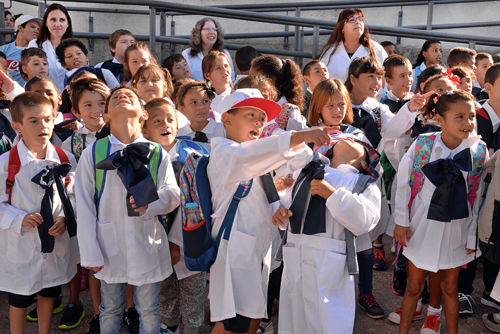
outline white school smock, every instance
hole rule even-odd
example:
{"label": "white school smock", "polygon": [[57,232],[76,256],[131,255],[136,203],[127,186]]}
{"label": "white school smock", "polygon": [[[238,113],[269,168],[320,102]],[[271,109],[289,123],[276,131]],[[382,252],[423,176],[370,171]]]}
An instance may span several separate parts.
{"label": "white school smock", "polygon": [[[78,224],[78,235],[81,259],[81,265],[85,267],[95,267],[104,266],[102,270],[95,274],[96,278],[103,280],[109,284],[118,283],[126,283],[139,286],[162,281],[172,273],[172,268],[167,236],[163,227],[159,221],[157,215],[169,213],[180,204],[180,194],[168,153],[163,150],[161,163],[158,169],[158,192],[159,200],[149,204],[147,210],[137,217],[131,217],[127,216],[126,199],[126,189],[117,174],[117,170],[107,170],[105,184],[100,202],[98,217],[96,213],[96,207],[94,202],[95,184],[93,153],[93,145],[83,151],[76,171],[76,189]],[[127,146],[119,141],[114,135],[109,135],[110,154],[123,149]],[[141,134],[133,143],[148,142]]]}
{"label": "white school smock", "polygon": [[[76,237],[70,238],[67,229],[61,237],[56,237],[53,252],[45,254],[41,253],[41,241],[37,229],[23,226],[22,221],[27,213],[40,212],[40,207],[45,190],[30,180],[46,167],[61,163],[59,157],[52,144],[48,144],[45,159],[36,159],[26,146],[22,140],[17,144],[21,167],[16,175],[12,195],[11,205],[7,204],[8,198],[5,181],[8,175],[8,169],[9,151],[0,157],[0,178],[4,181],[0,183],[0,255],[0,290],[23,295],[32,295],[43,289],[68,283],[76,273],[77,256],[76,249]],[[67,190],[70,201],[74,201],[74,173],[76,161],[72,154],[65,152],[73,168],[69,175],[69,182]],[[53,212],[53,217],[65,216],[60,198],[54,183]]]}
{"label": "white school smock", "polygon": [[[202,69],[202,62],[204,58],[203,53],[200,51],[196,56],[192,57],[190,56],[191,48],[186,48],[182,53],[182,55],[185,59],[190,69],[191,73],[191,79],[199,81],[203,81],[204,77]],[[235,77],[234,67],[231,56],[225,48],[223,51],[226,55],[228,57],[231,69],[231,80],[234,81]]]}
{"label": "white school smock", "polygon": [[214,113],[214,116],[218,122],[220,122],[222,113],[221,111],[222,103],[225,98],[231,94],[232,89],[230,85],[229,84],[225,91],[220,94],[215,93],[215,97],[211,102],[211,108]]}
{"label": "white school smock", "polygon": [[253,180],[253,185],[247,196],[240,201],[228,241],[221,239],[215,263],[211,266],[209,296],[212,321],[219,321],[234,317],[238,314],[254,319],[266,317],[267,291],[269,268],[271,257],[271,233],[273,212],[264,191],[260,176],[277,168],[302,151],[306,147],[303,143],[294,148],[290,149],[291,132],[285,132],[279,135],[238,144],[232,140],[220,137],[212,139],[212,148],[210,161],[207,170],[212,192],[212,239],[216,238],[233,196],[237,189],[239,182]]}
{"label": "white school smock", "polygon": [[[223,124],[215,121],[213,119],[209,119],[209,121],[205,127],[201,132],[205,133],[209,141],[213,138],[218,137],[225,137],[226,133],[225,128]],[[186,124],[181,128],[179,128],[178,136],[189,136],[193,139],[196,133],[191,127],[190,124]]]}
{"label": "white school smock", "polygon": [[[380,217],[381,194],[376,185],[372,184],[361,194],[352,194],[354,188],[359,177],[358,170],[352,166],[341,164],[336,169],[326,166],[324,180],[337,189],[327,200],[325,217],[326,232],[309,235],[288,233],[287,244],[283,247],[284,267],[280,295],[279,324],[280,333],[290,334],[309,333],[331,333],[334,327],[336,333],[352,333],[354,324],[355,306],[354,276],[348,276],[345,251],[345,227],[356,235],[368,235],[369,231],[375,227]],[[291,203],[291,191],[283,198],[284,206],[289,207]],[[293,176],[298,176],[299,171]]]}
{"label": "white school smock", "polygon": [[[65,75],[68,70],[63,67],[58,59],[54,48],[49,39],[42,43],[41,49],[42,49],[46,52],[49,69],[49,77],[53,79],[56,83],[61,94],[64,89],[64,83]],[[37,39],[34,39],[29,42],[28,47],[34,47],[39,48],[37,43]]]}
{"label": "white school smock", "polygon": [[[408,204],[410,199],[411,189],[409,185],[415,154],[416,141],[414,142],[400,163],[397,175],[397,189],[395,203],[394,218],[397,225],[410,227],[411,232],[409,240],[404,250],[405,255],[417,268],[434,272],[439,270],[459,267],[473,260],[480,253],[467,255],[465,248],[476,249],[477,215],[481,196],[477,196],[474,205],[473,212],[470,208],[469,202],[463,204],[469,207],[469,217],[452,221],[448,223],[427,219],[428,210],[432,196],[436,187],[426,178],[420,191],[414,199],[411,208],[411,216],[409,215]],[[473,136],[466,139],[455,149],[451,150],[442,142],[440,132],[435,138],[429,162],[435,161],[442,158],[452,158],[458,153],[467,148],[471,148],[471,160],[480,140],[480,136]],[[476,194],[482,194],[481,186],[479,185]],[[462,171],[465,180],[467,180],[467,172]],[[486,153],[485,162],[490,157]]]}

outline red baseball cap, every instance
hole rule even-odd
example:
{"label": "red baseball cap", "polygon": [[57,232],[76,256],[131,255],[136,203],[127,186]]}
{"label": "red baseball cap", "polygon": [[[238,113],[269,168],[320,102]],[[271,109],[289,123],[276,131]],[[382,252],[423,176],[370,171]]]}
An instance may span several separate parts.
{"label": "red baseball cap", "polygon": [[268,122],[272,120],[278,116],[281,112],[282,108],[279,104],[273,101],[263,98],[262,95],[258,89],[238,89],[224,99],[222,103],[221,110],[221,114],[233,109],[245,107],[249,107],[256,108],[265,112],[267,116],[267,120]]}

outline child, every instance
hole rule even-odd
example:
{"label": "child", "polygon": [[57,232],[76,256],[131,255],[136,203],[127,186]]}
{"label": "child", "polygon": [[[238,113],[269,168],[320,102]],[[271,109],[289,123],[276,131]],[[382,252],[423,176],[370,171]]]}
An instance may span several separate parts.
{"label": "child", "polygon": [[212,101],[211,106],[215,116],[215,121],[220,121],[221,107],[223,99],[229,95],[232,91],[231,80],[231,66],[228,57],[224,52],[218,51],[211,51],[208,55],[203,58],[202,65],[203,74],[206,81],[210,82],[211,87],[215,89],[215,97]]}
{"label": "child", "polygon": [[[83,43],[79,40],[75,38],[69,38],[63,40],[56,48],[56,54],[62,66],[69,71],[65,74],[65,85],[67,84],[68,80],[79,68],[88,67],[88,51]],[[107,86],[111,89],[119,86],[119,83],[114,76],[112,72],[106,69],[97,69],[96,73],[98,77],[105,82]]]}
{"label": "child", "polygon": [[5,53],[0,51],[0,67],[1,65],[3,69],[7,70],[8,68],[8,66],[7,57]]}
{"label": "child", "polygon": [[39,48],[25,48],[21,53],[21,76],[25,75],[26,82],[32,78],[37,75],[49,75],[49,71],[47,57],[46,52]]}
{"label": "child", "polygon": [[214,94],[207,84],[189,79],[184,79],[182,84],[177,93],[176,99],[178,110],[187,117],[190,122],[179,129],[179,136],[189,136],[195,141],[210,143],[210,140],[215,137],[225,137],[224,125],[209,118],[210,104]]}
{"label": "child", "polygon": [[125,52],[124,72],[125,76],[125,84],[130,86],[130,82],[137,71],[140,67],[152,64],[153,65],[157,65],[156,59],[154,57],[151,53],[148,47],[144,43],[135,43],[128,47]]}
{"label": "child", "polygon": [[253,59],[258,58],[259,54],[255,48],[251,46],[244,46],[237,50],[235,56],[235,60],[237,67],[241,74],[237,75],[233,84],[236,87],[240,80],[246,77],[249,73]]}
{"label": "child", "polygon": [[[424,117],[434,118],[443,131],[422,137],[410,147],[399,165],[395,214],[396,227],[393,232],[397,242],[405,247],[404,251],[407,261],[408,283],[403,300],[399,333],[407,333],[415,312],[416,306],[424,285],[426,272],[440,280],[443,294],[448,333],[457,333],[459,308],[457,289],[457,283],[460,267],[475,258],[477,220],[472,217],[477,215],[479,197],[474,201],[474,194],[481,193],[479,189],[470,189],[473,177],[480,177],[484,161],[489,158],[485,146],[478,136],[471,136],[474,129],[474,99],[471,94],[459,91],[450,91],[438,98],[438,94],[432,94],[423,110]],[[432,309],[428,314],[423,328],[432,330],[438,334],[440,327],[440,309]],[[418,170],[423,179],[416,180],[412,190],[410,181],[415,175],[415,166],[420,166]],[[415,190],[419,191],[416,197],[410,196]],[[449,169],[440,166],[445,163],[450,165]],[[449,206],[452,202],[456,205],[453,209]],[[415,148],[426,143],[423,148]],[[453,180],[446,175],[454,175]]]}
{"label": "child", "polygon": [[123,65],[125,62],[125,52],[127,48],[131,45],[135,43],[135,39],[133,34],[129,31],[124,29],[118,29],[112,33],[108,40],[109,44],[110,51],[113,56],[113,60],[108,60],[102,63],[97,64],[94,68],[101,68],[106,69],[111,71],[119,83],[123,82],[125,80],[124,69]]}
{"label": "child", "polygon": [[180,80],[191,77],[191,72],[189,66],[184,58],[181,53],[177,53],[171,55],[162,61],[161,67],[166,70],[170,73],[172,80],[173,85]]}
{"label": "child", "polygon": [[386,97],[383,103],[387,104],[393,114],[397,114],[402,107],[408,102],[409,102],[412,96],[411,89],[413,82],[413,74],[410,61],[405,57],[398,55],[393,55],[385,59],[383,65],[385,72],[385,78],[387,85],[391,87],[391,89],[386,95]]}
{"label": "child", "polygon": [[[0,157],[2,180],[11,179],[14,184],[8,189],[9,182],[0,183],[0,190],[2,194],[0,214],[3,224],[0,234],[2,253],[0,269],[0,290],[9,292],[10,317],[10,329],[12,333],[24,333],[26,324],[27,309],[33,302],[36,294],[38,302],[39,333],[49,334],[53,308],[56,298],[61,292],[61,285],[69,282],[76,272],[76,254],[74,250],[76,223],[70,200],[74,199],[74,167],[76,163],[73,155],[54,146],[49,142],[54,125],[53,112],[51,102],[41,94],[28,92],[17,96],[11,104],[12,126],[22,137],[18,144],[8,153]],[[18,160],[18,173],[11,175],[10,166],[15,166],[16,155]],[[64,179],[68,174],[68,182],[66,188]]]}
{"label": "child", "polygon": [[450,69],[456,66],[464,66],[469,68],[474,71],[476,70],[475,59],[477,54],[475,50],[463,47],[456,47],[451,49],[447,60],[447,64]]}
{"label": "child", "polygon": [[257,89],[239,89],[224,100],[222,117],[228,138],[219,137],[212,140],[212,150],[207,172],[211,187],[213,208],[212,233],[213,239],[217,235],[229,204],[240,182],[250,182],[251,187],[247,195],[239,204],[229,238],[221,240],[216,259],[211,268],[210,287],[209,291],[211,319],[217,322],[212,333],[255,333],[261,318],[266,317],[266,305],[267,283],[270,259],[269,252],[271,244],[271,228],[272,212],[267,200],[262,198],[265,192],[260,176],[276,169],[301,152],[306,148],[304,141],[322,145],[331,141],[327,132],[329,128],[289,132],[258,140],[263,128],[264,123],[273,119],[281,110],[280,106],[274,102],[263,98]]}
{"label": "child", "polygon": [[457,85],[456,86],[457,89],[467,92],[472,93],[474,76],[471,70],[468,68],[461,66],[457,66],[452,69],[452,73],[453,75],[458,77],[459,81]]}
{"label": "child", "polygon": [[475,64],[475,80],[474,78],[472,93],[475,97],[476,101],[480,101],[488,99],[488,95],[484,89],[484,83],[486,71],[493,65],[493,60],[490,54],[482,52],[476,55]]}
{"label": "child", "polygon": [[[140,331],[146,333],[160,333],[160,320],[158,300],[160,282],[169,276],[172,272],[169,248],[164,246],[168,241],[164,230],[161,226],[157,216],[171,211],[179,205],[179,192],[168,154],[144,139],[141,133],[143,121],[148,117],[147,112],[143,110],[140,99],[135,90],[130,87],[120,87],[112,90],[107,100],[103,118],[110,126],[111,136],[95,142],[91,148],[83,151],[77,168],[76,183],[79,242],[82,266],[96,272],[95,277],[101,280],[100,328],[104,332],[118,332],[121,323],[120,314],[125,304],[125,295],[126,283],[133,285],[136,307],[140,317]],[[158,165],[156,169],[156,186],[146,166],[135,159]],[[118,166],[106,163],[116,158],[123,160],[122,165]],[[94,154],[102,155],[103,160],[98,164],[95,160]],[[143,187],[137,188],[129,180],[140,183]],[[102,168],[110,169],[101,174],[95,173]],[[96,196],[96,181],[101,185]],[[124,164],[133,164],[134,167],[124,168]],[[98,203],[94,200],[98,195]]]}
{"label": "child", "polygon": [[[441,42],[438,40],[427,40],[423,45],[421,50],[414,65],[413,78],[418,78],[419,76],[426,68],[440,64],[442,57],[442,51]],[[416,93],[421,92],[420,87],[419,88],[415,81],[412,87],[412,91]]]}
{"label": "child", "polygon": [[25,86],[25,90],[26,92],[30,91],[39,93],[43,95],[51,101],[53,110],[54,121],[56,125],[64,121],[62,113],[58,112],[58,108],[61,104],[61,95],[59,92],[57,85],[54,80],[47,76],[43,75],[37,75],[28,81]]}
{"label": "child", "polygon": [[389,56],[397,54],[396,49],[396,48],[395,44],[390,41],[384,41],[379,44],[383,47],[387,54]]}
{"label": "child", "polygon": [[251,88],[255,88],[259,90],[264,98],[277,102],[278,98],[278,94],[275,88],[266,77],[259,75],[248,75],[241,79],[238,84],[237,89]]}
{"label": "child", "polygon": [[[381,192],[374,183],[379,173],[372,172],[374,176],[365,184],[367,189],[358,194],[353,191],[359,185],[360,173],[365,173],[378,162],[379,156],[368,144],[348,138],[337,142],[327,152],[329,166],[321,166],[320,161],[314,161],[305,167],[315,166],[319,170],[324,169],[324,179],[310,181],[311,198],[309,203],[316,203],[316,208],[320,205],[327,206],[323,216],[312,219],[295,209],[300,207],[297,203],[306,201],[309,195],[299,195],[307,181],[293,188],[296,196],[291,197],[291,191],[283,198],[284,206],[274,214],[273,221],[275,225],[283,225],[289,217],[293,216],[287,229],[287,243],[283,249],[284,270],[280,295],[279,324],[280,333],[330,333],[333,327],[337,333],[352,333],[354,325],[355,306],[354,281],[348,272],[349,249],[346,244],[346,228],[356,235],[363,235],[375,227],[380,217]],[[294,179],[301,180],[301,170],[294,173]],[[322,217],[324,226],[316,224]]]}
{"label": "child", "polygon": [[312,60],[305,65],[302,73],[304,82],[308,85],[305,94],[305,102],[304,106],[305,110],[305,117],[308,118],[309,107],[312,95],[315,88],[319,82],[330,77],[328,69],[324,63],[319,60]]}
{"label": "child", "polygon": [[[204,320],[204,303],[206,283],[206,272],[192,272],[187,269],[184,261],[181,214],[179,209],[168,235],[174,272],[165,282],[161,289],[165,292],[160,294],[162,299],[160,303],[165,306],[167,333],[178,333],[179,317],[181,313],[184,326],[184,333],[191,334],[197,334]],[[160,144],[173,161],[178,161],[181,141],[175,139],[178,131],[177,113],[171,104],[164,99],[155,98],[146,103],[145,108],[149,116],[143,127],[143,133],[146,138]]]}

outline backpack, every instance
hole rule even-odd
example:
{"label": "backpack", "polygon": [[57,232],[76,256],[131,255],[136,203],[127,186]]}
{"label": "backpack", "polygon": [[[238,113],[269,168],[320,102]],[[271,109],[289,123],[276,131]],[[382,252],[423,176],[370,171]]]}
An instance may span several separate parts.
{"label": "backpack", "polygon": [[[8,194],[8,204],[11,204],[12,195],[12,191],[15,181],[15,177],[21,168],[21,164],[18,151],[18,147],[17,145],[11,148],[9,155],[8,168],[8,174],[6,182],[6,190]],[[60,148],[56,146],[53,146],[57,153],[61,163],[70,163],[68,158],[64,151]],[[69,174],[65,178],[65,187],[67,188],[69,181]]]}
{"label": "backpack", "polygon": [[[425,180],[425,176],[422,171],[422,167],[429,162],[437,133],[420,134],[416,141],[415,152],[415,157],[409,184],[411,189],[411,196],[408,205],[409,212],[411,213],[412,202],[421,189]],[[479,141],[478,148],[474,153],[473,160],[473,167],[472,171],[468,172],[467,180],[468,188],[468,200],[472,209],[477,196],[476,192],[480,181],[487,150],[486,144],[483,141]]]}
{"label": "backpack", "polygon": [[485,258],[498,265],[500,264],[500,176],[500,151],[498,151],[485,163],[481,183],[483,188],[482,198],[478,215],[478,225],[479,247]]}
{"label": "backpack", "polygon": [[477,132],[481,135],[482,139],[490,149],[491,145],[492,146],[494,134],[492,122],[487,111],[483,108],[479,108],[481,109],[476,110],[477,118],[476,116],[477,128]]}
{"label": "backpack", "polygon": [[6,135],[2,132],[0,132],[0,155],[1,155],[6,152],[11,150],[12,146],[12,143],[8,136]]}

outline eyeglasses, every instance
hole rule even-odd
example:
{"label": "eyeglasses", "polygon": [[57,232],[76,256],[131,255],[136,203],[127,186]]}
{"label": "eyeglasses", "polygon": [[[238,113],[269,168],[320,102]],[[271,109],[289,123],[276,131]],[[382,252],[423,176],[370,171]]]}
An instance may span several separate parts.
{"label": "eyeglasses", "polygon": [[218,32],[218,28],[203,28],[202,30],[206,32],[211,32],[209,31]]}
{"label": "eyeglasses", "polygon": [[356,23],[358,21],[362,23],[364,23],[365,19],[366,18],[360,17],[352,17],[348,19],[346,19],[347,24],[348,23]]}

